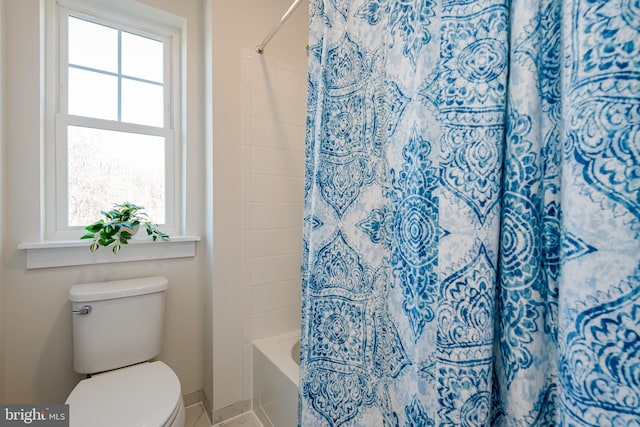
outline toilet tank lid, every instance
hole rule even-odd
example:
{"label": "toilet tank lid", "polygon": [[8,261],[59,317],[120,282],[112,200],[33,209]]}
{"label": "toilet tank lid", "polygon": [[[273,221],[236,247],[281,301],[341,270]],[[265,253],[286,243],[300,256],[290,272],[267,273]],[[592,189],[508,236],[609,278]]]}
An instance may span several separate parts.
{"label": "toilet tank lid", "polygon": [[72,286],[69,292],[69,299],[73,302],[80,302],[95,301],[119,298],[161,292],[168,288],[168,280],[162,276],[153,276],[133,279],[79,284]]}

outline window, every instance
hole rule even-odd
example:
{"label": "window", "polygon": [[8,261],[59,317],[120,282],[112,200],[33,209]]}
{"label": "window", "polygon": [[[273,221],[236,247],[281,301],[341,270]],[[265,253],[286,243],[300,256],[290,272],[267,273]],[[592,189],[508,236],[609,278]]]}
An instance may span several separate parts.
{"label": "window", "polygon": [[126,11],[114,11],[81,0],[58,0],[56,4],[56,83],[49,96],[53,97],[51,131],[46,146],[50,152],[46,195],[48,239],[77,239],[83,227],[99,218],[99,211],[110,209],[114,203],[131,202],[144,207],[150,219],[171,234],[181,234],[181,116],[181,79],[180,28]]}

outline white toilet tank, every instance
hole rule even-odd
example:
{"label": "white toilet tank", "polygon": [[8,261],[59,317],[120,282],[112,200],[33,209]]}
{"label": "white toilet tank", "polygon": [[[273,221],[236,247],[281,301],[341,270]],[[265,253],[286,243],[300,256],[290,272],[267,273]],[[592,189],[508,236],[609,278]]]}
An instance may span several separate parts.
{"label": "white toilet tank", "polygon": [[168,286],[168,280],[161,276],[134,279],[92,283],[75,285],[70,289],[69,296],[73,308],[73,338],[74,370],[79,373],[96,373],[118,368],[150,360],[161,352],[164,318],[165,292]]}

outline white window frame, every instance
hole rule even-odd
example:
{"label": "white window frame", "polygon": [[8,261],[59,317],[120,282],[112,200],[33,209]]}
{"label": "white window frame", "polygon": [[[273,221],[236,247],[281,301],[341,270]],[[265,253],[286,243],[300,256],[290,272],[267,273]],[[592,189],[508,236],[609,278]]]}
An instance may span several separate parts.
{"label": "white window frame", "polygon": [[[47,0],[47,29],[45,41],[46,71],[44,78],[46,135],[44,139],[45,165],[44,184],[44,231],[43,240],[60,240],[79,239],[83,232],[83,226],[67,226],[68,211],[67,148],[66,125],[86,126],[109,130],[115,130],[161,136],[165,138],[165,222],[160,228],[171,236],[184,236],[184,174],[182,156],[185,138],[183,133],[184,107],[182,74],[185,62],[182,41],[184,23],[177,17],[135,2],[119,0]],[[113,26],[129,32],[165,42],[165,123],[162,129],[140,125],[67,115],[66,94],[67,51],[66,28],[68,14],[104,25]]]}

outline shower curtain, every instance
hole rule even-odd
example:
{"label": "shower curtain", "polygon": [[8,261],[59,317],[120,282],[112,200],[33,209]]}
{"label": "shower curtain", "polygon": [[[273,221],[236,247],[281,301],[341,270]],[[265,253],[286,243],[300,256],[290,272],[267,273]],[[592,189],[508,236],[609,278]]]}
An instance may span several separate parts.
{"label": "shower curtain", "polygon": [[302,330],[299,424],[305,427],[338,426],[365,427],[398,426],[561,426],[640,427],[640,1],[634,0],[310,0],[310,35],[304,227]]}

